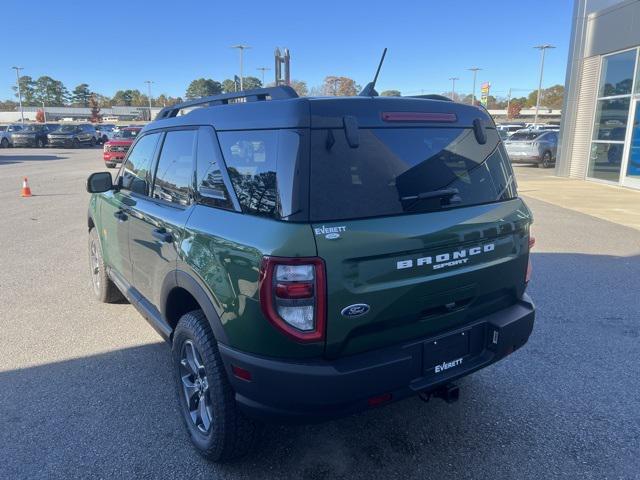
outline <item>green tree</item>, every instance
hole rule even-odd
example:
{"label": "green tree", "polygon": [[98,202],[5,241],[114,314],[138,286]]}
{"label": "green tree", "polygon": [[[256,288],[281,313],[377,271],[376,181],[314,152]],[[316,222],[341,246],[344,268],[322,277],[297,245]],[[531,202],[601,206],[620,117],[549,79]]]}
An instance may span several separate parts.
{"label": "green tree", "polygon": [[74,89],[71,93],[71,100],[73,104],[84,107],[88,107],[89,103],[92,93],[89,88],[89,85],[85,83],[82,83],[77,86]]}
{"label": "green tree", "polygon": [[356,96],[358,92],[358,87],[353,79],[348,77],[328,76],[324,78],[323,89],[323,93],[328,96]]}
{"label": "green tree", "polygon": [[193,80],[189,85],[186,91],[185,95],[187,99],[191,99],[214,95],[222,93],[222,84],[212,79],[198,78],[200,79]]}
{"label": "green tree", "polygon": [[181,97],[175,97],[169,96],[162,94],[152,100],[154,106],[159,107],[171,106],[184,101]]}
{"label": "green tree", "polygon": [[401,92],[398,90],[386,90],[380,93],[381,96],[394,97],[399,97],[401,96]]}
{"label": "green tree", "polygon": [[[26,75],[19,78],[20,91],[22,98],[23,105],[28,106],[32,106],[36,105],[35,94],[35,83],[31,76],[26,76]],[[19,97],[18,88],[15,86],[12,87],[15,93],[15,97],[18,98]]]}
{"label": "green tree", "polygon": [[62,82],[54,79],[48,76],[41,76],[35,81],[34,90],[35,88],[34,99],[38,104],[45,103],[45,105],[60,106],[64,105],[67,102],[69,95],[68,91]]}
{"label": "green tree", "polygon": [[243,78],[243,89],[245,90],[249,90],[253,89],[262,88],[262,83],[260,79],[256,77],[252,76],[248,76]]}
{"label": "green tree", "polygon": [[148,106],[148,101],[146,96],[142,94],[139,90],[135,89],[128,89],[126,90],[121,90],[117,91],[112,99],[112,103],[115,105],[134,106]]}
{"label": "green tree", "polygon": [[232,93],[236,91],[238,87],[234,81],[235,80],[229,79],[225,79],[222,83],[222,87],[223,93]]}
{"label": "green tree", "polygon": [[308,89],[307,85],[305,81],[296,80],[292,80],[290,85],[296,92],[299,96],[307,96],[308,94]]}
{"label": "green tree", "polygon": [[0,101],[0,111],[15,111],[18,107],[18,102],[11,100],[6,100],[4,101]]}

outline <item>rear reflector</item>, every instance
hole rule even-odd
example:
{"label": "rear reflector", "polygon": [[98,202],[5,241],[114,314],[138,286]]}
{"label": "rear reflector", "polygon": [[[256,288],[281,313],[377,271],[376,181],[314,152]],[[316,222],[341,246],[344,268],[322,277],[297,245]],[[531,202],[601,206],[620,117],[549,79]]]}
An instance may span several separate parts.
{"label": "rear reflector", "polygon": [[251,372],[241,367],[235,366],[237,365],[232,365],[231,367],[233,375],[238,378],[247,381],[251,381],[252,377]]}
{"label": "rear reflector", "polygon": [[392,394],[390,393],[386,393],[384,394],[372,397],[368,399],[368,403],[369,407],[375,407],[391,401],[392,399]]}
{"label": "rear reflector", "polygon": [[278,283],[276,286],[276,296],[280,298],[291,299],[312,298],[314,293],[313,290],[313,282],[301,282],[299,283],[287,283],[289,284]]}
{"label": "rear reflector", "polygon": [[382,112],[382,120],[389,122],[439,122],[452,123],[457,121],[457,116],[453,113],[423,112]]}

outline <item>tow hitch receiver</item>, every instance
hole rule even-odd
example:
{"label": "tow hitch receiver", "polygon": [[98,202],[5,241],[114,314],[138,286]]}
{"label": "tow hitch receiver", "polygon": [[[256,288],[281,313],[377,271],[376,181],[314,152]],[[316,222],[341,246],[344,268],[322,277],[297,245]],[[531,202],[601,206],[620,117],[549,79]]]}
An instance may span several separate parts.
{"label": "tow hitch receiver", "polygon": [[452,383],[448,383],[434,390],[428,391],[423,391],[419,392],[419,396],[423,401],[428,402],[432,396],[436,398],[439,398],[450,404],[455,402],[459,400],[460,391],[458,386]]}

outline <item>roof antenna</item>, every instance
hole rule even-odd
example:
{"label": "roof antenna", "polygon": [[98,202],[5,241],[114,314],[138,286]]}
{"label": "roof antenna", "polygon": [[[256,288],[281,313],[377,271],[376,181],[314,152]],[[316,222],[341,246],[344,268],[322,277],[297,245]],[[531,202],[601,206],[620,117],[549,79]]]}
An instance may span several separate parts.
{"label": "roof antenna", "polygon": [[359,96],[378,96],[378,92],[375,89],[375,85],[386,54],[387,48],[385,47],[374,78],[372,82],[368,83],[364,88],[359,94]]}

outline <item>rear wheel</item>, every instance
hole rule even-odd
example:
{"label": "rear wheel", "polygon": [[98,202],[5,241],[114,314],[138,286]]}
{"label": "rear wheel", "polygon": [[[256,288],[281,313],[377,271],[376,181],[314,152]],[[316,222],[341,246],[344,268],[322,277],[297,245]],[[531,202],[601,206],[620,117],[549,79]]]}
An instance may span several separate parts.
{"label": "rear wheel", "polygon": [[96,137],[92,137],[90,141],[90,146],[94,147],[97,143]]}
{"label": "rear wheel", "polygon": [[258,434],[258,424],[244,416],[237,404],[217,347],[217,343],[202,311],[196,310],[182,316],[174,332],[172,352],[177,389],[182,416],[193,443],[201,455],[210,460],[218,462],[230,461],[245,455],[252,449]]}
{"label": "rear wheel", "polygon": [[80,148],[80,141],[76,138],[74,138],[72,144],[73,148]]}
{"label": "rear wheel", "polygon": [[551,152],[548,151],[544,153],[541,162],[537,165],[542,168],[547,168],[551,167],[552,163],[552,159]]}
{"label": "rear wheel", "polygon": [[122,294],[108,276],[102,255],[101,247],[95,226],[89,233],[89,262],[92,286],[94,294],[97,300],[103,303],[112,303],[123,299]]}

